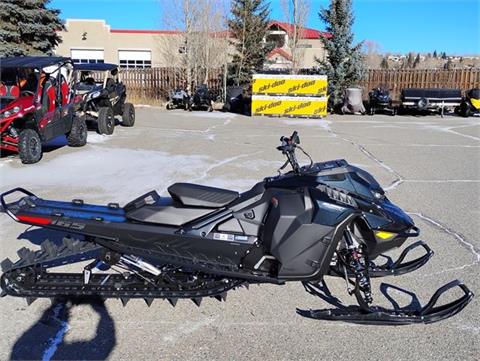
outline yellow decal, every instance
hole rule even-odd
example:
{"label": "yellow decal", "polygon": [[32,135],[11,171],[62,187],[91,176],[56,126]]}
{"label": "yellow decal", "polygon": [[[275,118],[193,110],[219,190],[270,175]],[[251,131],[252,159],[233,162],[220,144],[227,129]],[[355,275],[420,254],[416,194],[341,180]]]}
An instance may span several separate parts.
{"label": "yellow decal", "polygon": [[474,107],[478,110],[480,110],[480,99],[476,99],[472,98],[470,100],[473,107]]}
{"label": "yellow decal", "polygon": [[327,95],[327,85],[328,85],[326,76],[315,76],[293,75],[273,75],[255,74],[253,78],[252,91],[254,94],[277,95],[304,95],[319,96],[323,97]]}
{"label": "yellow decal", "polygon": [[293,116],[327,116],[327,97],[284,97],[262,96],[252,96],[252,115],[270,115]]}
{"label": "yellow decal", "polygon": [[385,240],[391,238],[395,236],[396,234],[388,232],[382,231],[379,231],[375,232],[375,234],[377,237]]}

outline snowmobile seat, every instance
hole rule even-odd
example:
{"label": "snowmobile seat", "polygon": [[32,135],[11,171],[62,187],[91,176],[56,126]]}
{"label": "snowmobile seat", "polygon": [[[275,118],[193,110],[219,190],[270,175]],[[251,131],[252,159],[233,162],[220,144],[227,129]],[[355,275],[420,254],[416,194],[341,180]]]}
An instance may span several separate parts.
{"label": "snowmobile seat", "polygon": [[179,202],[185,206],[203,207],[212,208],[219,208],[227,205],[239,197],[239,193],[235,191],[187,183],[175,183],[168,188],[168,191],[173,199]]}
{"label": "snowmobile seat", "polygon": [[216,209],[210,208],[191,208],[185,207],[171,198],[165,197],[161,197],[153,204],[149,205],[147,204],[135,209],[131,210],[126,213],[127,218],[135,221],[175,226],[180,226],[201,217],[213,212]]}

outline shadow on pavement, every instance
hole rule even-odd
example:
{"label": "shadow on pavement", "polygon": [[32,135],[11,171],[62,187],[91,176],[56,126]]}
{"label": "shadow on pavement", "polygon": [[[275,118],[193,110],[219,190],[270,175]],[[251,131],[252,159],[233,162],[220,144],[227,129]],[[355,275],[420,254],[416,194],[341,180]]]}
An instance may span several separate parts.
{"label": "shadow on pavement", "polygon": [[[44,312],[41,318],[16,341],[11,352],[10,360],[47,360],[56,359],[63,360],[100,360],[108,358],[116,343],[116,337],[114,323],[105,306],[103,301],[95,299],[81,299],[55,303]],[[96,329],[94,337],[88,340],[68,343],[63,342],[66,332],[68,332],[70,318],[72,309],[78,304],[89,304],[92,308],[100,317]]]}

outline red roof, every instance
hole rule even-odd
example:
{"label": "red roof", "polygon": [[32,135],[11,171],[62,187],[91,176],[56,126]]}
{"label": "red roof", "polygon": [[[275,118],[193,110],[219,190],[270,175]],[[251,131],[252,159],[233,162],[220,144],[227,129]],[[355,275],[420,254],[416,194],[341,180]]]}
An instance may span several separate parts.
{"label": "red roof", "polygon": [[291,61],[292,60],[292,56],[289,53],[284,50],[280,48],[274,48],[267,56],[267,58],[270,58],[277,54],[283,57],[287,60]]}
{"label": "red roof", "polygon": [[[183,31],[175,30],[146,30],[124,29],[111,29],[110,32],[113,33],[143,34],[179,34]],[[321,37],[331,37],[331,34],[329,33],[310,28],[301,28],[299,34],[300,38],[305,39],[318,39]],[[293,24],[277,21],[271,21],[269,24],[269,28],[273,26],[277,26],[287,32],[289,35],[293,33],[294,28]],[[229,36],[230,34],[229,30],[225,30],[220,32],[212,33],[216,36],[221,37]]]}
{"label": "red roof", "polygon": [[[314,29],[304,27],[306,28],[301,28],[299,34],[300,38],[305,39],[318,39],[321,37],[326,37],[328,38],[332,36],[330,33],[324,32]],[[289,35],[293,33],[294,29],[294,25],[289,23],[277,21],[271,21],[269,24],[269,28],[273,26],[276,26],[282,29],[288,33]]]}

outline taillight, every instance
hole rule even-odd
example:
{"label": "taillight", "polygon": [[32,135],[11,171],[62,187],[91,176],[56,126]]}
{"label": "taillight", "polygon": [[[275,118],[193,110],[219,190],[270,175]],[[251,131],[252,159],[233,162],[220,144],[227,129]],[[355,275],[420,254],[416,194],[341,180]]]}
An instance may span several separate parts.
{"label": "taillight", "polygon": [[16,217],[19,221],[31,224],[42,225],[47,225],[51,224],[51,220],[48,218],[32,216],[24,216],[20,215]]}

